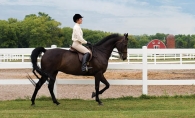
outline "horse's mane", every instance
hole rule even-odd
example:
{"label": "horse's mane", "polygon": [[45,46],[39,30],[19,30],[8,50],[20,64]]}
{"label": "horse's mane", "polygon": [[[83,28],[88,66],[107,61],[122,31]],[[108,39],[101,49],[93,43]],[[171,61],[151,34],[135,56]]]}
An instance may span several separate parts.
{"label": "horse's mane", "polygon": [[95,46],[98,46],[104,43],[109,39],[117,37],[119,37],[119,34],[112,34],[110,35],[109,35],[106,37],[102,39],[102,40],[95,44]]}

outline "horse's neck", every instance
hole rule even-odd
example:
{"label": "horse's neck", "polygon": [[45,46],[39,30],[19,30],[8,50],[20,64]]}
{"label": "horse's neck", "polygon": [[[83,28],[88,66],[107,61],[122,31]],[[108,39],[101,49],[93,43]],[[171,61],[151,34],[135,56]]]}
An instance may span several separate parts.
{"label": "horse's neck", "polygon": [[117,41],[117,39],[112,39],[114,40],[110,40],[101,45],[100,45],[97,47],[101,54],[105,56],[107,60],[109,59],[112,52],[114,48]]}

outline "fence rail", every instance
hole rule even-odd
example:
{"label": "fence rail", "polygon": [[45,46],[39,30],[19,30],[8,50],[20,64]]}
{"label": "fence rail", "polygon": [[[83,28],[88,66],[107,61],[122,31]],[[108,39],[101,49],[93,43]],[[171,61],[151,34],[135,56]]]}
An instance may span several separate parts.
{"label": "fence rail", "polygon": [[[161,69],[167,70],[174,69],[178,70],[179,69],[195,69],[195,63],[191,62],[195,62],[193,54],[194,56],[195,52],[195,49],[148,49],[144,46],[143,45],[142,49],[128,49],[128,62],[110,62],[108,65],[108,69],[137,69],[142,70],[142,80],[107,80],[109,81],[111,85],[142,85],[142,93],[144,94],[148,94],[148,85],[193,85],[195,84],[195,80],[148,80],[148,70],[151,69]],[[0,69],[5,69],[16,68],[14,69],[23,68],[32,68],[32,66],[30,62],[23,62],[25,61],[19,62],[8,62],[2,61],[4,62],[0,62]],[[94,80],[84,80],[78,79],[80,80],[70,79],[57,79],[55,85],[55,89],[54,91],[57,96],[57,85],[60,84],[94,84]],[[28,80],[14,79],[6,79],[4,80],[0,80],[0,85],[15,84],[31,84]],[[10,52],[4,50],[6,49],[0,49],[0,55],[7,54],[17,54],[24,55],[23,58],[26,55],[30,55],[32,49],[27,49],[27,51],[20,52],[20,50],[10,49],[9,48]],[[167,61],[163,63],[159,63],[157,60],[159,55],[168,55],[169,59],[171,55],[175,55],[171,58],[175,59],[177,58],[180,60],[176,63],[173,61]],[[133,57],[135,57],[135,55],[139,55],[140,62],[131,62]],[[190,63],[192,64],[184,64],[185,61],[182,60],[185,58],[191,59]],[[152,63],[148,61],[152,59],[154,62]],[[163,60],[166,56],[161,58]],[[5,59],[5,57],[4,57],[0,59]]]}
{"label": "fence rail", "polygon": [[[195,64],[195,53],[194,51],[195,49],[148,49],[147,51],[147,55],[148,63],[154,63],[154,64],[159,63],[184,63],[188,62],[190,63],[194,62]],[[0,63],[3,62],[15,62],[13,61],[22,62],[29,62],[31,53],[34,48],[1,48],[0,51]],[[130,63],[142,63],[142,59],[143,59],[142,55],[143,53],[143,49],[133,49],[129,48],[128,51],[127,62]],[[119,57],[118,53],[113,52],[110,57],[110,60],[120,59],[117,57]],[[156,60],[167,60],[167,61],[160,62]],[[63,48],[61,49],[66,49],[68,50],[70,48]],[[138,60],[137,62],[133,61],[131,60]],[[183,59],[188,59],[187,61]],[[152,62],[149,60],[154,60]],[[50,48],[45,48],[48,49],[52,49]],[[171,61],[168,60],[172,59]],[[114,49],[115,51],[117,50],[115,49]],[[186,51],[183,51],[184,50]]]}

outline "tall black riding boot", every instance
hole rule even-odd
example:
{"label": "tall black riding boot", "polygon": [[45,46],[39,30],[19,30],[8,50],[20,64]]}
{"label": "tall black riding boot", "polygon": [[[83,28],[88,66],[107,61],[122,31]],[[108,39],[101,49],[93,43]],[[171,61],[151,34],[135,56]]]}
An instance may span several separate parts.
{"label": "tall black riding boot", "polygon": [[88,71],[87,63],[90,57],[90,53],[85,53],[82,60],[82,65],[81,69],[83,72]]}

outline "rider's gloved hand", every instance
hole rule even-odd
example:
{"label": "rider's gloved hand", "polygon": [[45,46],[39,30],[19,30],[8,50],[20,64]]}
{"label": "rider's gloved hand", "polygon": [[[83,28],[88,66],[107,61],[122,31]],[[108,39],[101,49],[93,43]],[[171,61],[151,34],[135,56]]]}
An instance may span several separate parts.
{"label": "rider's gloved hand", "polygon": [[91,43],[87,41],[87,45],[90,45],[88,46],[93,45]]}

